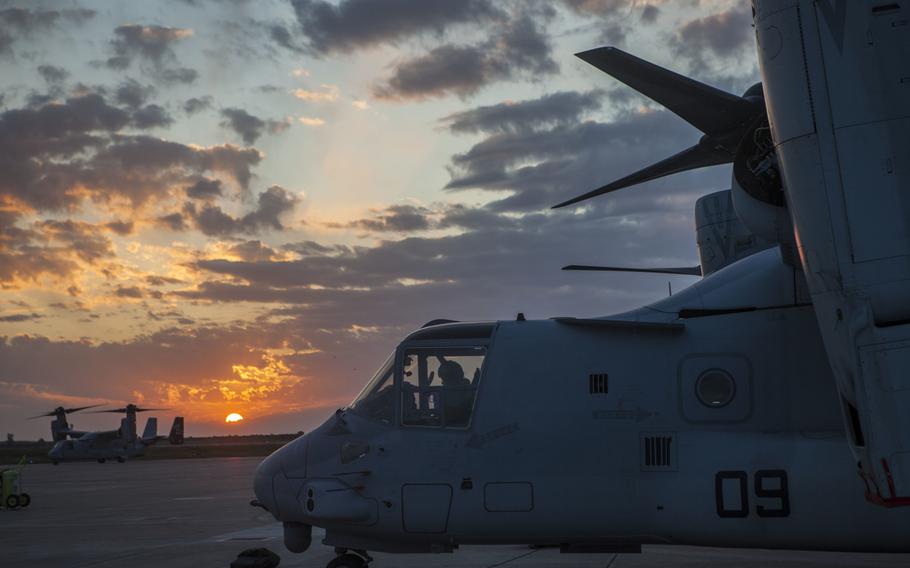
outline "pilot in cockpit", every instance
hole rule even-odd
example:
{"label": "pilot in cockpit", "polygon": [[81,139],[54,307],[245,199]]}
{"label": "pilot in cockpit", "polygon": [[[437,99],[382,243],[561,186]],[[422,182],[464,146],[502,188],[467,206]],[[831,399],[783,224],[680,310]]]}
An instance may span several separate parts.
{"label": "pilot in cockpit", "polygon": [[470,416],[473,399],[473,393],[470,388],[471,382],[465,375],[463,367],[457,362],[443,359],[438,369],[438,373],[443,385],[447,389],[444,395],[444,400],[446,423],[451,426],[467,425]]}

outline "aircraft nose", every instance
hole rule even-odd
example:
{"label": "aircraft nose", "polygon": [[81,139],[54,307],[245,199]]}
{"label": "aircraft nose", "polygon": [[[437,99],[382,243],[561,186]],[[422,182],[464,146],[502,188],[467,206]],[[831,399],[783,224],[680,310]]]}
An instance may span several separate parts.
{"label": "aircraft nose", "polygon": [[280,457],[276,452],[266,458],[260,463],[255,472],[253,486],[255,496],[257,501],[271,513],[275,515],[279,514],[274,493],[274,479],[276,474],[280,472],[281,468]]}
{"label": "aircraft nose", "polygon": [[306,437],[301,437],[281,447],[261,462],[254,475],[254,491],[257,501],[276,517],[281,520],[290,520],[283,517],[291,516],[300,508],[296,501],[297,491],[306,477],[306,454],[307,442]]}

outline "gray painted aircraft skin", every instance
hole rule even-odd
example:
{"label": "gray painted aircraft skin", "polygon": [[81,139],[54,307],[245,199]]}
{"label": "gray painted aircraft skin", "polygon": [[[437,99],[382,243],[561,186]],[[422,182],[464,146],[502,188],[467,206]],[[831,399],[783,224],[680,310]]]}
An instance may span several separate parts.
{"label": "gray painted aircraft skin", "polygon": [[[614,48],[595,49],[578,56],[672,110],[706,134],[695,146],[557,207],[686,170],[732,162],[732,189],[702,196],[695,211],[700,267],[631,269],[704,276],[689,288],[638,310],[607,317],[481,323],[431,322],[407,337],[350,406],[262,461],[254,479],[255,502],[284,523],[286,548],[299,553],[309,548],[312,525],[326,528],[324,543],[339,550],[330,568],[364,566],[370,550],[389,552],[452,551],[462,544],[559,544],[567,551],[637,551],[643,543],[854,551],[910,551],[910,501],[905,499],[910,480],[910,340],[910,297],[910,207],[901,168],[910,163],[908,128],[899,128],[909,101],[898,78],[910,59],[910,13],[896,3],[825,0],[753,1],[763,82],[738,97],[670,72]],[[571,265],[572,270],[619,270],[623,268]]]}

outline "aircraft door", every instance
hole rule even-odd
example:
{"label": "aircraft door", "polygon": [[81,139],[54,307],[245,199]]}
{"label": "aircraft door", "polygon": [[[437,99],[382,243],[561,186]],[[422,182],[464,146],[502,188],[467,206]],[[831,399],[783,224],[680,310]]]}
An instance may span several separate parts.
{"label": "aircraft door", "polygon": [[403,531],[411,533],[435,534],[451,531],[450,520],[457,488],[465,476],[465,449],[468,441],[478,386],[482,374],[486,348],[480,345],[461,345],[448,343],[435,345],[427,343],[403,349],[401,360],[401,381],[400,418],[402,438],[414,450],[412,466],[401,491]]}

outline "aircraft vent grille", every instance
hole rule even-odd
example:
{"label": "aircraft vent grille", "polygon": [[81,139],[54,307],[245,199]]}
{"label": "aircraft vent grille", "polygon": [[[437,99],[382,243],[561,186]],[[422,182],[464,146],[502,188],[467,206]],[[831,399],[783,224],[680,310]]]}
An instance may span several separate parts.
{"label": "aircraft vent grille", "polygon": [[658,433],[642,433],[641,438],[641,467],[642,471],[677,471],[677,451],[675,437],[675,433],[671,432],[660,432]]}
{"label": "aircraft vent grille", "polygon": [[600,373],[598,374],[589,374],[589,390],[590,394],[608,394],[608,374],[604,373]]}

